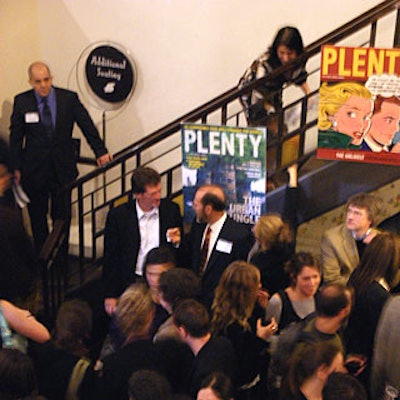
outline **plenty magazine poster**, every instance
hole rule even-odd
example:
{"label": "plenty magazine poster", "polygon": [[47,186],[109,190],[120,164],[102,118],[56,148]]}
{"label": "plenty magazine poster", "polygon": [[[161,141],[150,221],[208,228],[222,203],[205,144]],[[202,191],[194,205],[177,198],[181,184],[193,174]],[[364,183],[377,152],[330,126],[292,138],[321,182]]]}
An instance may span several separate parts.
{"label": "plenty magazine poster", "polygon": [[339,47],[335,46],[323,46],[321,54],[321,84],[319,92],[318,133],[318,141],[317,158],[357,162],[396,165],[400,165],[400,131],[399,127],[400,115],[400,49]]}
{"label": "plenty magazine poster", "polygon": [[245,128],[184,123],[182,127],[182,173],[184,212],[184,225],[191,223],[194,217],[192,203],[195,191],[198,186],[211,183],[220,185],[226,193],[228,206],[227,214],[237,222],[247,224],[254,224],[265,211],[266,169],[266,128]]}

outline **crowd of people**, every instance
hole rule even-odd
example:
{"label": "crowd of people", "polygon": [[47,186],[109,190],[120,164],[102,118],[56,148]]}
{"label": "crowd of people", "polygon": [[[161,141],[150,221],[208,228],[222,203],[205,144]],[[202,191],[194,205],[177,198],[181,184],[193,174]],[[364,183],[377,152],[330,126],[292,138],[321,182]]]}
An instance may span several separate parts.
{"label": "crowd of people", "polygon": [[[325,233],[321,243],[321,261],[309,253],[295,252],[296,226],[297,167],[291,166],[285,200],[285,215],[267,214],[261,217],[252,229],[234,222],[226,213],[226,197],[222,188],[213,184],[200,185],[194,195],[193,208],[196,216],[189,233],[183,234],[178,208],[167,199],[161,199],[161,177],[153,168],[137,167],[132,175],[132,199],[109,212],[105,230],[105,252],[103,276],[104,313],[109,320],[100,350],[91,347],[93,317],[91,307],[87,302],[77,299],[66,300],[60,307],[54,327],[50,329],[36,319],[39,274],[35,269],[34,247],[23,226],[20,216],[8,205],[2,205],[1,241],[3,252],[0,310],[3,367],[6,386],[0,386],[0,390],[18,398],[22,390],[51,399],[71,398],[126,399],[168,398],[193,399],[326,399],[340,386],[349,399],[379,399],[388,390],[396,390],[399,382],[391,378],[392,368],[383,366],[392,359],[383,356],[388,349],[378,338],[388,334],[394,321],[389,314],[396,305],[394,293],[399,282],[400,239],[396,234],[375,228],[381,203],[373,196],[362,192],[349,198],[345,223]],[[26,386],[12,384],[20,372],[33,377]]]}
{"label": "crowd of people", "polygon": [[[193,200],[194,220],[188,233],[184,234],[178,205],[162,197],[161,175],[152,168],[140,166],[132,172],[131,197],[128,202],[110,210],[106,220],[101,300],[108,323],[99,349],[92,346],[94,319],[92,305],[79,299],[68,299],[60,306],[54,326],[48,326],[35,317],[39,304],[40,274],[35,260],[48,232],[46,216],[48,199],[52,199],[52,216],[65,218],[69,224],[69,193],[57,198],[60,188],[76,176],[71,136],[73,122],[79,124],[97,156],[98,164],[103,165],[112,159],[75,93],[53,87],[49,68],[39,61],[29,67],[29,77],[33,90],[16,97],[11,126],[11,157],[2,143],[0,150],[0,244],[2,255],[0,289],[0,397],[6,399],[113,399],[282,400],[369,399],[398,398],[400,389],[397,342],[400,338],[397,320],[400,304],[394,295],[400,282],[400,239],[396,234],[376,229],[381,203],[372,194],[360,193],[348,198],[345,223],[324,233],[321,243],[321,260],[309,253],[296,251],[297,205],[297,165],[290,166],[283,215],[267,214],[260,217],[252,229],[228,217],[226,193],[219,185],[207,184],[197,186]],[[301,36],[295,28],[287,27],[279,31],[271,48],[245,74],[242,84],[291,62],[303,52]],[[282,98],[268,95],[287,82],[295,82],[307,95],[306,72],[303,65],[282,75],[273,88],[268,86],[246,98],[249,124],[267,123],[269,114],[282,109]],[[21,214],[15,210],[10,186],[23,184],[31,200],[29,208],[33,232],[33,243],[26,231]],[[59,124],[58,112],[71,117],[67,122]],[[59,152],[67,145],[70,152]]]}

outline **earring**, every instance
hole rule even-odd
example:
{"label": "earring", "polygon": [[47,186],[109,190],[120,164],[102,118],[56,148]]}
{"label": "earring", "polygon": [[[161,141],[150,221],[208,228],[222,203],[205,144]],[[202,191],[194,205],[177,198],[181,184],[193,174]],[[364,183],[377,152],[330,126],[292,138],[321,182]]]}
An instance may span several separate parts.
{"label": "earring", "polygon": [[332,128],[336,128],[337,126],[337,122],[338,121],[334,120],[332,122]]}

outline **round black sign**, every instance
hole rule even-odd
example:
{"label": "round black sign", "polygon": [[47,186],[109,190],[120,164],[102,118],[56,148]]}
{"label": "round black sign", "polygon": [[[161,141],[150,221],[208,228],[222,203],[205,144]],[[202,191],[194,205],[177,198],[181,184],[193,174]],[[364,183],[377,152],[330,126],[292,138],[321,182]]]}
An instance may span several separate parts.
{"label": "round black sign", "polygon": [[92,50],[86,61],[86,76],[89,86],[98,97],[107,102],[116,103],[124,101],[129,95],[133,89],[135,78],[134,70],[130,61],[126,55],[114,47],[108,46],[100,46]]}

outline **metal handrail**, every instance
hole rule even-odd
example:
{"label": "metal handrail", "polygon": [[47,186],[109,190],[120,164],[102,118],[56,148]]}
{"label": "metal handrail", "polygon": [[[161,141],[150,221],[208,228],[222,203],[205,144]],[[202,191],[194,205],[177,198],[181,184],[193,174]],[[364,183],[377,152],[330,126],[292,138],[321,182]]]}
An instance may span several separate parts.
{"label": "metal handrail", "polygon": [[[75,198],[73,202],[78,220],[79,236],[78,250],[82,280],[85,255],[86,238],[84,231],[85,222],[90,224],[92,253],[89,258],[93,260],[100,259],[101,255],[97,250],[97,240],[102,237],[104,228],[104,221],[97,222],[98,214],[105,213],[115,202],[120,197],[130,194],[126,184],[127,177],[137,165],[157,165],[157,156],[150,159],[145,159],[144,155],[148,149],[152,149],[164,140],[169,139],[180,132],[182,122],[203,123],[209,123],[209,119],[214,112],[219,112],[220,124],[232,123],[238,125],[244,118],[244,110],[240,107],[239,100],[242,96],[291,69],[295,66],[300,65],[320,53],[321,46],[325,44],[335,44],[366,27],[370,27],[369,40],[357,46],[373,46],[376,40],[378,20],[399,8],[399,0],[386,0],[361,15],[324,36],[306,47],[304,53],[290,64],[276,69],[266,77],[259,79],[240,89],[236,86],[228,90],[219,96],[174,120],[168,124],[115,154],[113,161],[103,167],[98,168],[73,182],[65,189],[72,192]],[[286,109],[301,104],[301,123],[299,127],[283,136],[279,136],[269,147],[276,147],[278,153],[277,162],[277,172],[282,167],[281,158],[283,143],[295,136],[299,136],[300,140],[298,159],[304,159],[310,155],[304,152],[305,133],[316,125],[316,118],[307,122],[307,104],[310,97],[316,94],[318,90],[288,105]],[[175,195],[180,193],[180,188],[174,188],[175,174],[179,173],[180,163],[176,163],[176,158],[174,163],[161,172],[165,185],[167,196]],[[397,45],[400,41],[398,28],[400,20],[398,12],[393,44]],[[100,187],[85,189],[86,186],[90,186],[99,176],[103,177]],[[239,110],[228,115],[228,107],[235,104]],[[172,146],[167,152],[162,152],[163,157],[170,151],[176,151],[177,146]],[[118,189],[110,189],[114,185],[119,185]]]}

